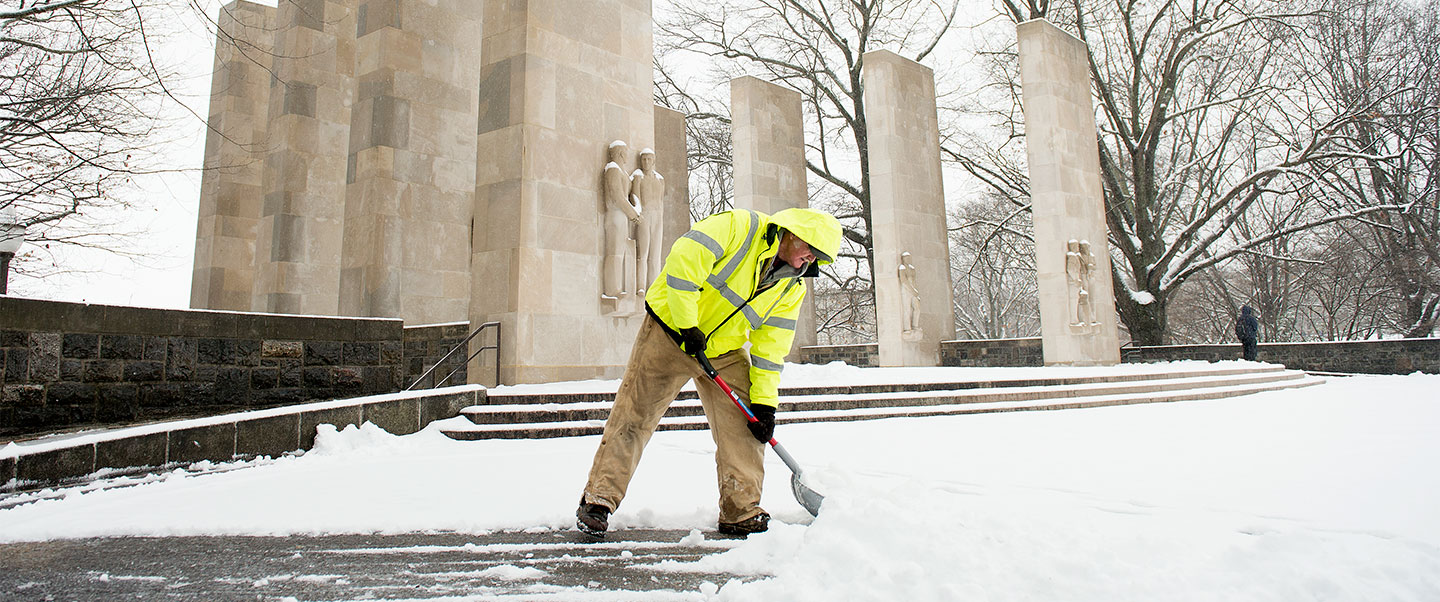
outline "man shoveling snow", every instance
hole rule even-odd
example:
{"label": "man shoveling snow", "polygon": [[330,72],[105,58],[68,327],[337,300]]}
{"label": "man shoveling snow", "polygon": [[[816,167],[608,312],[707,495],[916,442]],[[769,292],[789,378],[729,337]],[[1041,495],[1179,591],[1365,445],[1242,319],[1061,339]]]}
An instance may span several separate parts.
{"label": "man shoveling snow", "polygon": [[[820,211],[795,207],[770,216],[749,210],[728,211],[701,220],[672,246],[662,271],[646,292],[647,315],[639,331],[577,510],[577,528],[599,537],[608,529],[608,517],[620,505],[645,447],[670,403],[689,380],[694,379],[716,446],[717,477],[720,494],[719,532],[738,536],[767,530],[770,516],[759,505],[762,490],[764,442],[772,441],[781,368],[792,343],[799,310],[807,288],[802,278],[818,274],[818,264],[831,263],[839,250],[843,230],[835,217]],[[706,357],[723,379],[748,401],[754,422],[731,406],[731,397],[704,373],[696,357]]]}

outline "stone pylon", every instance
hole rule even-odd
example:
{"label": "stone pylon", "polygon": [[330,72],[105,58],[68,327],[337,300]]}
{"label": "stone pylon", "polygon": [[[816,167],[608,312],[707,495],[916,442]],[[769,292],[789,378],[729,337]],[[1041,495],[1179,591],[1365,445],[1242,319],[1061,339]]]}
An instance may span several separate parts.
{"label": "stone pylon", "polygon": [[475,39],[481,23],[481,3],[464,0],[359,0],[356,22],[355,99],[350,118],[342,270],[340,278],[340,311],[343,315],[398,317],[410,324],[462,321],[468,317],[470,284],[469,250],[476,149],[477,91],[480,47]]}
{"label": "stone pylon", "polygon": [[[612,141],[624,141],[630,150],[620,166],[627,174],[636,168],[638,151],[654,145],[654,109],[652,101],[652,19],[649,0],[529,1],[485,0],[483,30],[470,316],[471,325],[501,320],[503,328],[502,382],[512,383],[620,376],[642,314],[607,315],[601,295],[605,200],[601,188]],[[468,372],[477,382],[494,367],[486,353]]]}
{"label": "stone pylon", "polygon": [[1042,19],[1019,24],[1018,31],[1027,153],[1029,165],[1044,360],[1046,365],[1112,365],[1119,362],[1119,346],[1098,149],[1086,48],[1083,42]]}
{"label": "stone pylon", "polygon": [[278,4],[268,116],[271,149],[264,164],[263,185],[265,195],[256,237],[256,276],[252,309],[269,312],[334,315],[338,313],[346,177],[355,52],[356,2],[352,0],[280,0]]}
{"label": "stone pylon", "polygon": [[935,366],[940,364],[939,342],[954,339],[954,320],[934,78],[931,69],[882,49],[863,54],[863,75],[868,141],[879,363],[883,366]]}
{"label": "stone pylon", "polygon": [[223,35],[217,37],[203,170],[190,303],[191,308],[247,311],[251,309],[255,264],[255,238],[263,201],[262,174],[266,153],[270,75],[267,71],[272,51],[275,8],[241,0],[236,0],[221,7],[216,23]]}
{"label": "stone pylon", "polygon": [[689,206],[689,199],[686,126],[684,113],[657,105],[654,110],[655,146],[657,157],[657,170],[666,178],[665,201],[666,205],[662,244],[667,254],[674,242],[689,230],[691,224]]}
{"label": "stone pylon", "polygon": [[[808,206],[807,171],[805,155],[803,115],[800,92],[751,76],[743,76],[730,80],[731,96],[734,202],[736,208],[749,209],[772,215],[780,210]],[[799,312],[792,352],[800,347],[816,344],[816,324],[813,294],[807,294]]]}

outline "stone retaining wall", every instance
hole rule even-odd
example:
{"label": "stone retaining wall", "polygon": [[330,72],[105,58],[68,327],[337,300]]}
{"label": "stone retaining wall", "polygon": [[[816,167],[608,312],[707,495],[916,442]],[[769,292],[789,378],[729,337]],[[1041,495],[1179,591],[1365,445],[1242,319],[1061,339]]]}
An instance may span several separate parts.
{"label": "stone retaining wall", "polygon": [[802,347],[795,357],[790,357],[789,361],[800,363],[825,364],[835,361],[840,361],[852,366],[865,367],[872,367],[878,364],[878,358],[879,352],[877,343],[833,345],[810,346]]}
{"label": "stone retaining wall", "polygon": [[[463,326],[419,327],[408,337],[398,319],[320,317],[195,310],[169,310],[84,304],[0,297],[0,439],[85,426],[103,426],[207,415],[338,398],[394,392],[406,387],[406,367],[434,361],[448,349],[444,342]],[[415,340],[415,354],[407,358],[406,338]]]}
{"label": "stone retaining wall", "polygon": [[432,421],[456,416],[462,408],[484,402],[486,392],[481,386],[464,386],[431,391],[406,393],[324,402],[98,432],[54,441],[42,440],[0,448],[0,492],[66,484],[105,469],[124,474],[185,465],[201,461],[222,462],[264,456],[277,457],[288,452],[313,448],[318,425],[329,424],[339,429],[370,422],[397,436],[417,432]]}
{"label": "stone retaining wall", "polygon": [[998,339],[992,340],[962,340],[941,342],[941,364],[945,366],[968,367],[1021,366],[1043,366],[1042,342],[1039,337],[1031,338]]}
{"label": "stone retaining wall", "polygon": [[[1440,338],[1369,341],[1285,343],[1260,343],[1258,353],[1258,361],[1282,364],[1290,368],[1311,371],[1384,374],[1402,374],[1418,371],[1440,374]],[[1043,362],[1041,338],[1036,337],[990,340],[943,341],[940,348],[942,365],[965,367],[1042,366]],[[1241,349],[1239,343],[1216,345],[1183,345],[1122,348],[1122,362],[1150,362],[1188,360],[1218,361],[1240,359]],[[839,360],[855,366],[868,367],[877,365],[878,351],[876,344],[804,347],[792,361],[821,364]]]}
{"label": "stone retaining wall", "polygon": [[[1283,364],[1290,369],[1326,372],[1383,374],[1407,374],[1413,372],[1440,373],[1440,338],[1363,341],[1281,343],[1262,343],[1258,345],[1257,361]],[[1137,362],[1185,360],[1219,361],[1241,359],[1241,347],[1238,343],[1221,345],[1185,345],[1142,347],[1122,349],[1125,362]]]}
{"label": "stone retaining wall", "polygon": [[[404,327],[404,376],[402,386],[407,387],[414,383],[436,362],[464,340],[469,333],[469,322]],[[469,349],[461,349],[449,357],[424,380],[416,385],[417,389],[433,388],[438,380],[443,378],[452,371],[457,370],[443,385],[463,384],[467,382],[467,366],[465,362]]]}

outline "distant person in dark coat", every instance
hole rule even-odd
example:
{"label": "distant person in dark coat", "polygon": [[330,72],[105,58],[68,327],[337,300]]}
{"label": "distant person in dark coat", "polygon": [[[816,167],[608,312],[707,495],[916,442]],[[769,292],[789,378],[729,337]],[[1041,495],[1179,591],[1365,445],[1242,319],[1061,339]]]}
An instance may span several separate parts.
{"label": "distant person in dark coat", "polygon": [[1235,335],[1243,345],[1243,359],[1249,361],[1255,361],[1257,357],[1257,350],[1259,325],[1253,310],[1250,306],[1246,305],[1241,307],[1241,314],[1237,317],[1234,328]]}

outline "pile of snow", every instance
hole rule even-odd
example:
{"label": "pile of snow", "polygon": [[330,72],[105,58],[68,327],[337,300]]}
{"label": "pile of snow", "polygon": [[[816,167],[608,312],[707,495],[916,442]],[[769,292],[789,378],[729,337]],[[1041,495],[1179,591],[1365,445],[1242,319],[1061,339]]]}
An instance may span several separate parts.
{"label": "pile of snow", "polygon": [[[814,521],[790,498],[786,468],[770,455],[765,506],[775,517],[771,531],[693,563],[665,563],[656,570],[721,572],[766,577],[709,586],[685,596],[723,600],[1440,600],[1440,399],[1440,375],[1338,378],[1322,386],[1223,400],[1076,410],[780,426],[778,433],[828,499]],[[376,533],[568,529],[598,437],[529,441],[452,442],[434,428],[399,438],[369,425],[322,430],[312,453],[262,461],[247,469],[87,492],[0,510],[0,542],[129,535]],[[712,443],[707,432],[678,431],[654,436],[625,503],[611,521],[615,528],[712,529],[716,518]],[[496,577],[527,580],[541,575],[498,567]]]}

